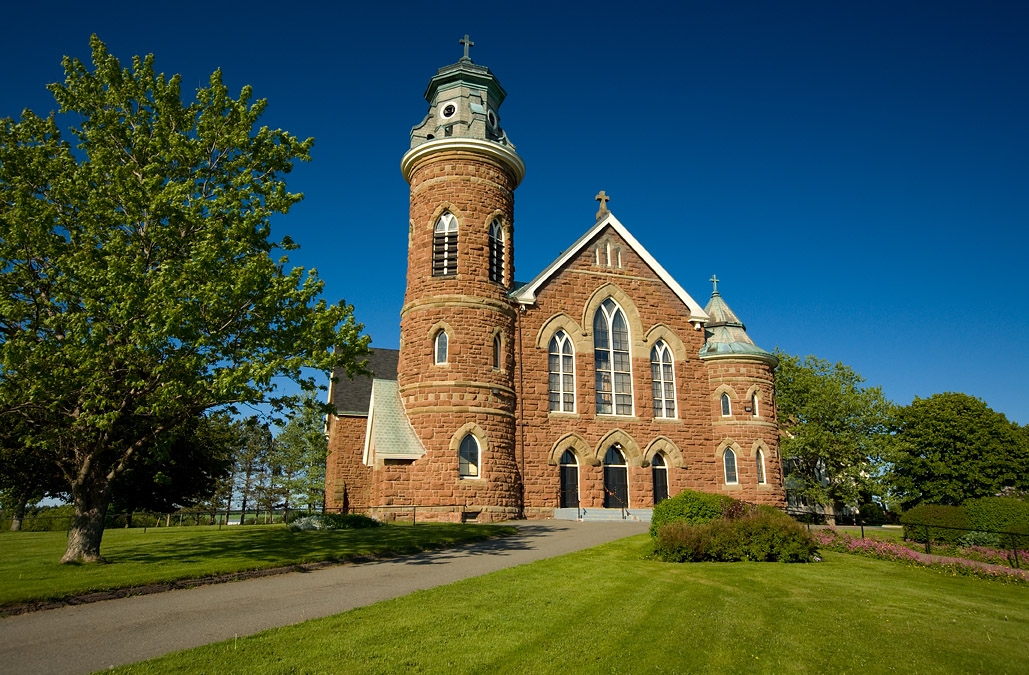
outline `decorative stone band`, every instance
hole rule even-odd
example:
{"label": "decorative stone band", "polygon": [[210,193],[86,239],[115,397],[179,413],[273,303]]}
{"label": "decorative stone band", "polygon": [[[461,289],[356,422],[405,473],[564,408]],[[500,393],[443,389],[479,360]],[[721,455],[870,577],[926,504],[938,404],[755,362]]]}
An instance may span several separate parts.
{"label": "decorative stone band", "polygon": [[404,385],[399,388],[399,392],[403,395],[421,389],[435,389],[447,387],[460,388],[473,388],[489,390],[496,390],[496,394],[505,394],[513,398],[515,394],[514,389],[501,385],[484,382],[466,381],[453,381],[437,381],[414,383]]}
{"label": "decorative stone band", "polygon": [[724,354],[712,354],[702,355],[699,357],[702,361],[711,362],[724,360],[757,362],[769,365],[774,368],[778,366],[778,359],[773,355],[769,353],[760,354],[750,353],[728,353]]}
{"label": "decorative stone band", "polygon": [[515,182],[515,188],[525,176],[525,164],[518,154],[509,148],[494,142],[469,138],[445,138],[429,141],[409,150],[401,159],[401,171],[406,181],[410,184],[413,173],[421,164],[431,160],[433,155],[446,152],[466,152],[488,158],[498,162],[510,170]]}
{"label": "decorative stone band", "polygon": [[403,307],[400,314],[402,319],[410,312],[431,309],[462,307],[473,309],[490,309],[506,315],[512,318],[516,317],[516,311],[512,304],[488,298],[468,295],[449,295],[441,296],[437,295],[412,301]]}

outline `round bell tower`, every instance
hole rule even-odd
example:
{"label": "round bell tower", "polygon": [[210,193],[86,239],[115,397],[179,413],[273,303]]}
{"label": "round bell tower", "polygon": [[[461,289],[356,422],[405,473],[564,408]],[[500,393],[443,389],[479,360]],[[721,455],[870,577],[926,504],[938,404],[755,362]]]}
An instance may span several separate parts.
{"label": "round bell tower", "polygon": [[442,520],[504,520],[521,514],[521,487],[515,455],[514,333],[517,319],[516,304],[507,297],[513,285],[514,191],[524,176],[525,166],[500,125],[499,109],[507,93],[488,68],[473,63],[469,56],[470,40],[464,36],[464,56],[457,63],[439,69],[424,93],[430,109],[422,122],[411,130],[411,147],[401,161],[401,171],[410,185],[410,210],[407,285],[401,316],[401,341],[398,368],[399,393],[409,420],[427,453],[409,467],[408,480],[395,481],[396,495],[380,494],[380,502],[417,503],[419,518]]}

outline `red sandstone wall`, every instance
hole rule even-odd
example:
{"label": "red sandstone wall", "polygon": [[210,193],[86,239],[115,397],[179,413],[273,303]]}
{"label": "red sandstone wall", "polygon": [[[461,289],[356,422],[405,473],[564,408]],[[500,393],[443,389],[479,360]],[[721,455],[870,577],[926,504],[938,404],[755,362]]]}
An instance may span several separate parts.
{"label": "red sandstone wall", "polygon": [[331,416],[330,421],[326,475],[326,508],[331,509],[341,509],[346,505],[350,511],[367,512],[370,505],[371,468],[363,465],[362,458],[367,421],[367,417],[341,417]]}

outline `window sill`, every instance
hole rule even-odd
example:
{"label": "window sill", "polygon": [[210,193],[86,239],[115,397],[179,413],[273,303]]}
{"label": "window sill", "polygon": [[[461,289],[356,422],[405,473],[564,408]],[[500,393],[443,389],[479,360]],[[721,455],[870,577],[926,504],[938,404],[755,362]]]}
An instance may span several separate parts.
{"label": "window sill", "polygon": [[742,490],[742,485],[738,483],[732,484],[725,484],[720,487],[724,491],[733,491]]}
{"label": "window sill", "polygon": [[638,422],[639,418],[634,415],[624,415],[610,414],[596,413],[596,420],[602,420],[622,422]]}
{"label": "window sill", "polygon": [[581,415],[575,412],[555,411],[548,411],[548,418],[557,419],[580,419]]}
{"label": "window sill", "polygon": [[654,421],[658,423],[671,424],[681,424],[682,420],[678,418],[670,417],[655,417]]}

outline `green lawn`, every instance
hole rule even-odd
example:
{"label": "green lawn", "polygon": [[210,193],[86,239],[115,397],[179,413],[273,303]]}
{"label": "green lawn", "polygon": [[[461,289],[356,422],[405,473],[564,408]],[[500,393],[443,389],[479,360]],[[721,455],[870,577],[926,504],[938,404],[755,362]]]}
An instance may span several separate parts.
{"label": "green lawn", "polygon": [[65,532],[8,532],[0,534],[0,605],[45,599],[55,599],[83,593],[303,563],[350,559],[355,557],[404,554],[469,542],[515,532],[508,526],[445,524],[420,524],[416,526],[388,525],[377,529],[293,532],[281,525],[233,527],[184,527],[149,529],[113,529],[105,532],[101,551],[109,564],[79,566],[58,563],[67,543]]}
{"label": "green lawn", "polygon": [[760,673],[1029,673],[1029,588],[964,577],[951,577],[932,570],[842,554],[825,554],[825,562],[809,564],[739,563],[666,564],[648,560],[649,537],[643,535],[570,555],[510,569],[322,619],[183,652],[118,670],[122,673],[394,673],[398,672],[631,673],[755,672]]}

